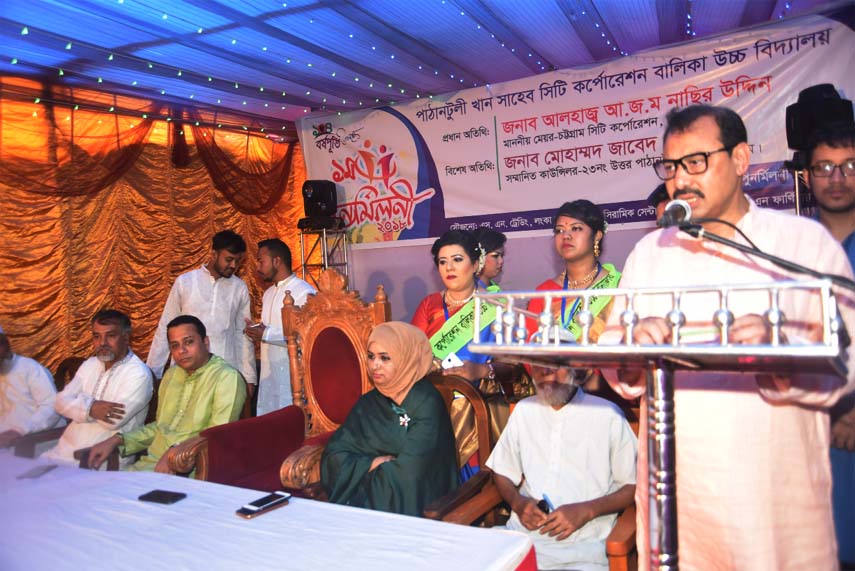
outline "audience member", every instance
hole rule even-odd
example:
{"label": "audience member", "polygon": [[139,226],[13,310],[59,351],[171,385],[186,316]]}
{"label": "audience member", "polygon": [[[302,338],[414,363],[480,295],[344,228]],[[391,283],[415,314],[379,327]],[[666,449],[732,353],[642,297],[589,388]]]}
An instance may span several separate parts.
{"label": "audience member", "polygon": [[505,245],[507,237],[502,233],[487,227],[479,227],[472,233],[478,243],[480,248],[486,253],[484,261],[480,271],[477,276],[478,287],[485,290],[489,285],[496,286],[495,280],[503,269],[505,253]]}
{"label": "audience member", "polygon": [[[130,349],[131,322],[128,316],[114,309],[105,309],[95,314],[91,321],[92,333],[95,355],[82,363],[71,382],[56,396],[55,410],[71,421],[55,446],[43,454],[42,458],[71,464],[76,462],[73,455],[75,451],[88,447],[121,430],[133,430],[143,425],[148,411],[148,405],[152,395],[152,376],[150,370]],[[126,466],[130,463],[126,459],[121,465]]]}
{"label": "audience member", "polygon": [[[676,490],[680,568],[710,570],[743,569],[776,571],[837,568],[837,551],[831,512],[830,431],[827,409],[855,386],[855,351],[848,351],[848,378],[794,373],[788,376],[736,372],[676,371],[674,378],[676,441]],[[728,108],[697,105],[669,112],[663,143],[663,159],[655,164],[655,172],[665,181],[670,197],[687,200],[695,216],[720,220],[703,224],[705,230],[746,244],[746,239],[727,223],[733,224],[762,250],[823,272],[853,276],[842,248],[818,222],[756,206],[741,189],[751,159],[746,130],[740,116]],[[621,286],[629,288],[666,287],[769,282],[799,277],[767,262],[711,241],[691,237],[674,227],[652,232],[641,239],[626,261]],[[769,304],[767,291],[729,292],[728,305],[735,318],[729,330],[730,344],[770,344],[770,326],[760,314]],[[634,306],[640,320],[634,328],[632,342],[653,345],[671,343],[671,330],[664,318],[672,306],[671,295],[635,297]],[[821,313],[819,295],[784,292],[779,305],[785,316],[784,339],[813,339]],[[686,295],[679,305],[686,319],[685,336],[695,342],[717,341],[712,317],[719,304],[717,298]],[[639,561],[648,561],[648,486],[637,487]],[[609,379],[618,391],[630,398],[645,394],[645,373],[628,369]],[[623,338],[621,319],[626,299],[617,297],[601,345]],[[837,291],[839,311],[849,331],[855,331],[852,292]],[[648,482],[647,439],[640,440],[637,480]],[[647,432],[644,408],[640,433]]]}
{"label": "audience member", "polygon": [[292,405],[289,359],[284,337],[281,312],[286,293],[290,292],[296,306],[303,306],[309,294],[317,293],[313,287],[293,273],[291,253],[287,245],[279,239],[273,238],[258,242],[257,270],[264,282],[272,284],[264,293],[261,320],[257,325],[246,319],[244,332],[255,342],[260,344],[260,357],[261,363],[257,409],[258,416]]}
{"label": "audience member", "polygon": [[500,494],[513,510],[507,528],[528,534],[534,544],[539,569],[608,570],[605,540],[614,526],[618,513],[632,504],[635,490],[637,440],[620,409],[609,401],[588,394],[572,383],[573,373],[566,367],[555,369],[532,366],[531,371],[537,394],[519,402],[487,463]]}
{"label": "audience member", "polygon": [[240,372],[252,391],[257,381],[255,352],[252,340],[243,334],[246,319],[251,318],[249,290],[243,280],[235,274],[241,265],[246,253],[246,244],[241,236],[230,230],[225,230],[213,235],[212,248],[208,262],[196,269],[180,275],[175,281],[169,294],[148,354],[147,363],[158,378],[162,377],[169,355],[166,332],[167,324],[178,315],[195,315],[205,324],[210,340],[211,352],[221,357]]}
{"label": "audience member", "polygon": [[56,391],[52,376],[48,370],[33,359],[12,352],[9,341],[4,329],[0,326],[0,449],[13,445],[17,439],[24,435],[62,425],[62,420],[54,409]]}
{"label": "audience member", "polygon": [[328,443],[323,453],[321,469],[322,485],[333,502],[348,505],[417,516],[421,516],[424,506],[453,490],[456,485],[456,447],[447,410],[441,395],[425,377],[432,368],[433,356],[426,335],[414,326],[400,322],[388,322],[376,326],[368,339],[368,366],[375,388],[361,397]]}
{"label": "audience member", "polygon": [[238,420],[246,398],[246,384],[237,371],[220,357],[210,353],[210,346],[204,324],[196,316],[180,315],[167,324],[167,334],[172,358],[175,364],[167,370],[161,382],[158,394],[158,409],[155,421],[133,430],[116,434],[92,447],[89,457],[89,466],[97,469],[117,447],[124,458],[147,449],[146,455],[127,468],[134,471],[152,470],[168,472],[164,458],[165,452],[172,446],[197,435],[206,428]]}
{"label": "audience member", "polygon": [[[816,200],[818,219],[842,245],[851,266],[855,269],[855,125],[839,125],[818,130],[810,139],[807,150],[808,167],[807,172],[809,185]],[[833,485],[833,511],[839,547],[839,558],[848,566],[855,567],[855,396],[851,392],[831,409],[832,435],[831,461]]]}

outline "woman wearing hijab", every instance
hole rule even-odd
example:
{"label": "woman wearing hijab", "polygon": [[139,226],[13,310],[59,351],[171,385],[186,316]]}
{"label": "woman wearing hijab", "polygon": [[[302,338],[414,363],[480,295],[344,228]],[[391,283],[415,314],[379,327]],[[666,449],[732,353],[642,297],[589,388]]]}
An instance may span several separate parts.
{"label": "woman wearing hijab", "polygon": [[457,484],[456,447],[447,410],[440,394],[425,377],[432,368],[433,356],[427,337],[420,329],[402,322],[389,322],[378,325],[372,332],[368,344],[368,369],[376,388],[361,397],[325,448],[321,463],[321,482],[331,501],[341,504],[409,515],[420,516],[426,505],[451,491]]}

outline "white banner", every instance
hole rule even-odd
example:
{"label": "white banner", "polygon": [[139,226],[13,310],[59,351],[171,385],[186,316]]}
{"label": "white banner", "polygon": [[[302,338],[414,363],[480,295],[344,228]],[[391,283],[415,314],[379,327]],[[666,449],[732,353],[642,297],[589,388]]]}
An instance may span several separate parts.
{"label": "white banner", "polygon": [[746,190],[762,205],[777,208],[794,207],[793,180],[782,163],[793,155],[786,143],[785,110],[807,86],[831,82],[850,99],[855,91],[855,31],[833,19],[815,15],[715,38],[625,57],[595,68],[558,71],[514,81],[371,110],[304,118],[298,126],[309,178],[333,180],[342,190],[338,211],[355,243],[436,237],[449,228],[488,226],[504,232],[552,228],[552,213],[564,202],[584,197],[602,206],[610,225],[653,220],[654,212],[645,199],[659,182],[651,167],[660,156],[664,117],[669,109],[699,103],[727,106],[739,112],[747,124],[753,164],[744,181]]}

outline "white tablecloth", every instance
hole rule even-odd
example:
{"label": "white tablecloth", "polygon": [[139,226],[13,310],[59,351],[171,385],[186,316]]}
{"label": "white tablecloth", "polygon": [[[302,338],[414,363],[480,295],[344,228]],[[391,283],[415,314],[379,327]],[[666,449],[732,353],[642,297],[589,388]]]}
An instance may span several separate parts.
{"label": "white tablecloth", "polygon": [[[235,510],[264,493],[155,473],[94,472],[61,466],[35,479],[16,479],[18,475],[43,462],[18,458],[0,451],[0,567],[3,571],[65,569],[149,569],[153,570],[276,569],[313,570],[341,569],[448,570],[513,570],[532,547],[527,537],[513,532],[475,528],[294,498],[290,504],[249,521],[235,516]],[[170,506],[138,501],[138,496],[153,489],[186,492],[188,497]]]}

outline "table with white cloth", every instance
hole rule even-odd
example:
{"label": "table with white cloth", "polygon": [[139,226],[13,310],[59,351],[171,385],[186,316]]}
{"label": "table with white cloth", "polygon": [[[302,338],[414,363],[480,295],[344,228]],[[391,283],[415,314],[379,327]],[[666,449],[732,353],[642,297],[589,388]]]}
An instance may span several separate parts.
{"label": "table with white cloth", "polygon": [[[476,528],[296,498],[287,505],[247,521],[235,515],[235,510],[266,493],[158,473],[97,472],[62,465],[36,478],[18,479],[20,475],[47,462],[16,457],[0,450],[0,570],[45,569],[195,569],[302,569],[381,569],[412,570],[463,569],[494,570],[515,569],[532,547],[527,537],[510,531]],[[171,505],[143,502],[137,497],[155,488],[186,493],[188,497]]]}

